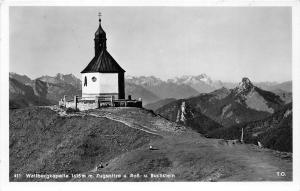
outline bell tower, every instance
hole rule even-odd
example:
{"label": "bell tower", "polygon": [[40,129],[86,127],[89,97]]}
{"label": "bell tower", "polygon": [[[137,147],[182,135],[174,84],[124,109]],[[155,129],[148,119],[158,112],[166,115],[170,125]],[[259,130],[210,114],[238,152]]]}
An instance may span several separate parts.
{"label": "bell tower", "polygon": [[103,49],[106,50],[106,34],[101,25],[101,13],[98,14],[99,18],[99,26],[96,32],[95,33],[94,44],[95,52],[95,56],[97,56]]}

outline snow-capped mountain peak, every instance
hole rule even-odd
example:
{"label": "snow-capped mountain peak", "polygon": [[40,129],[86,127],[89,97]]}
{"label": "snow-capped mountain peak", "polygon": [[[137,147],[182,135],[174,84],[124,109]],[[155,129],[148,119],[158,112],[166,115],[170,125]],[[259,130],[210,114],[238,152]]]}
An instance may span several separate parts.
{"label": "snow-capped mountain peak", "polygon": [[126,76],[126,80],[131,83],[138,85],[154,86],[159,85],[164,82],[161,79],[154,76],[141,76],[137,77],[133,76]]}
{"label": "snow-capped mountain peak", "polygon": [[179,84],[189,84],[187,85],[195,84],[203,82],[206,84],[212,84],[212,82],[211,78],[207,75],[203,73],[201,74],[196,76],[188,75],[184,75],[180,77],[176,77],[168,80],[168,82],[171,82]]}

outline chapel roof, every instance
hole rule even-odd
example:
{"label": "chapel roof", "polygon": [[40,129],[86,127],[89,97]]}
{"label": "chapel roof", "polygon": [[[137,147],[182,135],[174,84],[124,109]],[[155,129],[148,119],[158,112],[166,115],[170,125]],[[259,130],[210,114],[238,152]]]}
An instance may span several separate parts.
{"label": "chapel roof", "polygon": [[87,66],[81,73],[91,73],[95,72],[106,73],[120,73],[125,72],[125,70],[121,68],[121,67],[114,59],[105,48],[100,52],[100,54],[95,56],[90,62]]}

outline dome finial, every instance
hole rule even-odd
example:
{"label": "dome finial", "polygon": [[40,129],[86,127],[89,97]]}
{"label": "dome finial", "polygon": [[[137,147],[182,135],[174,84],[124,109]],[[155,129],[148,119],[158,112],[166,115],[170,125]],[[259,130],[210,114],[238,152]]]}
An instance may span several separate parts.
{"label": "dome finial", "polygon": [[98,14],[99,18],[99,22],[101,22],[101,17],[102,15],[100,11]]}

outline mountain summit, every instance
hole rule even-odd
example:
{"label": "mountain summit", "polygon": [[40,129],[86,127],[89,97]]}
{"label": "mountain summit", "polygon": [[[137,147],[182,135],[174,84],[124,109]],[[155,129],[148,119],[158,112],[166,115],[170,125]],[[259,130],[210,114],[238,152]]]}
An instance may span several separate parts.
{"label": "mountain summit", "polygon": [[275,110],[279,109],[278,105],[279,106],[283,105],[283,101],[280,98],[280,97],[271,92],[263,90],[253,85],[249,79],[249,78],[244,77],[237,87],[233,89],[234,96],[236,101],[244,105],[249,108],[259,111],[262,111],[270,113],[274,113]]}
{"label": "mountain summit", "polygon": [[239,83],[238,87],[235,88],[236,92],[239,93],[245,92],[246,93],[251,91],[254,87],[254,86],[250,80],[248,79],[250,78],[245,77],[243,79],[242,77],[242,81]]}

